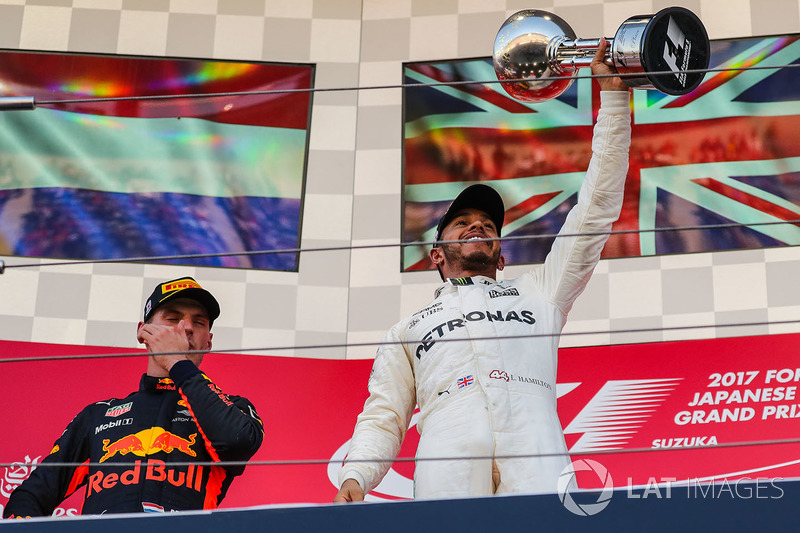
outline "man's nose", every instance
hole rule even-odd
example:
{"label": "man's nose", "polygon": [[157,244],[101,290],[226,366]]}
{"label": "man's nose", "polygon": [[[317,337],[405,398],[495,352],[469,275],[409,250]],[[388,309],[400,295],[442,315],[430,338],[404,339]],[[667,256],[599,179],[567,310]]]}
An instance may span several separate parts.
{"label": "man's nose", "polygon": [[485,231],[484,230],[484,224],[482,220],[478,219],[472,221],[468,228],[470,231],[475,230]]}

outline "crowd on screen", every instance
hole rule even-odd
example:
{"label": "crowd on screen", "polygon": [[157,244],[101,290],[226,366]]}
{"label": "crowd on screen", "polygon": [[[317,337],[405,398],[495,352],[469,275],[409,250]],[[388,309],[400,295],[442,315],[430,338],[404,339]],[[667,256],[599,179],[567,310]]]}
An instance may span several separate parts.
{"label": "crowd on screen", "polygon": [[[82,189],[38,188],[28,189],[0,190],[0,217],[4,222],[4,239],[11,255],[75,259],[111,259],[267,250],[296,248],[299,223],[299,201],[265,198],[222,198],[166,193],[121,194]],[[296,268],[294,254],[266,254],[249,256],[210,257],[176,261],[183,264],[292,270]]]}

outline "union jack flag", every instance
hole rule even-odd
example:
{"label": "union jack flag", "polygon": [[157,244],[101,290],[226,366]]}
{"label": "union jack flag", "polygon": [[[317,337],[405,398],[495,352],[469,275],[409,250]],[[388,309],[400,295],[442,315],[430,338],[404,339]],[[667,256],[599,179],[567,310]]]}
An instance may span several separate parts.
{"label": "union jack flag", "polygon": [[[760,69],[800,63],[800,35],[712,42],[710,69],[760,67],[756,69],[709,72],[700,86],[690,94],[672,97],[655,91],[633,90],[633,125],[630,163],[623,212],[613,229],[633,232],[610,236],[603,257],[640,256],[800,244],[800,223],[774,224],[800,219],[800,147],[795,132],[800,130],[800,75],[796,68]],[[531,105],[511,99],[497,82],[405,88],[404,94],[405,124],[404,159],[404,242],[431,242],[436,223],[452,199],[472,181],[489,181],[503,197],[507,208],[503,236],[556,234],[575,201],[590,157],[590,139],[599,104],[599,87],[588,78],[579,79],[559,98]],[[405,65],[406,84],[493,80],[495,76],[490,59]],[[553,239],[507,241],[503,245],[506,260],[516,264],[542,262]],[[424,244],[404,247],[403,268],[409,270],[432,269]],[[652,229],[733,224],[749,226],[656,232]]]}
{"label": "union jack flag", "polygon": [[457,379],[457,385],[459,389],[468,386],[472,384],[474,380],[472,375],[471,375]]}

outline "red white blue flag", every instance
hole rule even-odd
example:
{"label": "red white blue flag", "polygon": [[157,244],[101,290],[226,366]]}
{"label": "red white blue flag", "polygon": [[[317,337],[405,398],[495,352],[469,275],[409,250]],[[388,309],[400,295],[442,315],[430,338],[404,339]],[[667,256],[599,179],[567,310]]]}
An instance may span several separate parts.
{"label": "red white blue flag", "polygon": [[[313,66],[5,51],[0,52],[0,96],[33,96],[39,105],[32,111],[4,111],[0,117],[0,255],[80,259],[101,259],[293,249],[298,247],[311,95],[301,91],[272,94],[253,94],[284,89],[307,89],[313,85]],[[297,254],[210,257],[180,261],[184,264],[296,270]],[[196,97],[205,94],[227,94],[223,97]]]}

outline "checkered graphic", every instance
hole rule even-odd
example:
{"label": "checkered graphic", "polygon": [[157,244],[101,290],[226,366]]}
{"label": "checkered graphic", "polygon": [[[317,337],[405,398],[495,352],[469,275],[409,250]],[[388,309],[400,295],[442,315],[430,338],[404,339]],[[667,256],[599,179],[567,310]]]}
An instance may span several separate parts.
{"label": "checkered graphic", "polygon": [[[405,0],[390,2],[374,0],[221,0],[209,2],[165,0],[0,0],[0,48],[315,63],[317,87],[376,86],[402,82],[402,62],[487,56],[502,20],[521,8],[552,10],[567,20],[580,37],[611,35],[626,18],[673,4],[654,0],[635,2],[636,12],[630,12],[631,1]],[[343,348],[341,344],[377,342],[395,321],[427,304],[439,279],[435,272],[400,273],[400,248],[373,248],[304,253],[296,273],[146,265],[101,264],[52,267],[9,268],[0,277],[0,338],[19,341],[137,347],[135,329],[146,296],[157,282],[191,274],[218,297],[223,313],[215,325],[214,349],[265,348],[255,353],[322,358],[370,358],[375,346]],[[725,328],[725,324],[800,319],[800,285],[794,282],[800,267],[800,247],[603,261],[571,314],[561,346],[655,341],[800,331],[800,325],[783,325]],[[398,243],[401,233],[401,90],[378,90],[314,94],[301,247],[306,249]],[[701,15],[712,39],[796,32],[800,6],[795,2],[758,3],[750,0],[732,10],[727,0],[692,0],[680,3]],[[28,258],[2,257],[8,265],[39,262]],[[508,278],[520,274],[526,267],[512,266],[502,274]],[[698,325],[717,325],[706,329],[670,329]],[[275,350],[292,346],[317,346],[309,349]]]}

